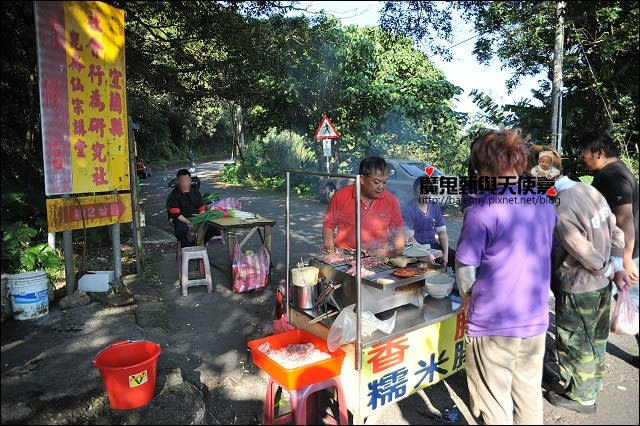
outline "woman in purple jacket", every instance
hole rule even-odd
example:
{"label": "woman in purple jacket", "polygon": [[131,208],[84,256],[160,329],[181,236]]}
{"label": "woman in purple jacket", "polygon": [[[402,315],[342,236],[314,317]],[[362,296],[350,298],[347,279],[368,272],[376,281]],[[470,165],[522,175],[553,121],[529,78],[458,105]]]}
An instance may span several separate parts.
{"label": "woman in purple jacket", "polygon": [[478,138],[473,146],[471,157],[473,167],[478,173],[478,179],[490,187],[492,182],[498,183],[492,191],[478,194],[466,211],[456,253],[456,276],[467,318],[467,375],[472,412],[487,424],[543,424],[543,405],[541,385],[545,336],[549,321],[548,304],[551,274],[550,257],[556,214],[553,204],[549,203],[547,196],[520,191],[517,183],[527,166],[527,154],[523,138],[518,130],[488,131]]}

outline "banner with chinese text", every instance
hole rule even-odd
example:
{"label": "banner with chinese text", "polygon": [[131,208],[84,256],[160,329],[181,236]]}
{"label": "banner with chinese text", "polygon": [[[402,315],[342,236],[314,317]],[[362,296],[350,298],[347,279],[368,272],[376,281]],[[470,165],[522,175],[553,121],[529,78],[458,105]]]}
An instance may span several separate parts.
{"label": "banner with chinese text", "polygon": [[128,193],[92,196],[52,198],[46,200],[47,209],[48,227],[48,232],[58,232],[76,229],[82,229],[84,225],[88,228],[109,225],[116,223],[124,223],[131,222],[132,218],[131,198]]}
{"label": "banner with chinese text", "polygon": [[361,412],[363,417],[387,404],[394,403],[465,368],[465,319],[463,314],[459,314],[428,326],[390,339],[363,350],[362,357],[362,367]]}
{"label": "banner with chinese text", "polygon": [[129,162],[128,153],[124,42],[124,11],[99,2],[89,1],[85,2],[37,2],[35,7],[38,32],[38,53],[41,70],[40,78],[46,189],[47,195],[77,193],[106,192],[129,189]]}

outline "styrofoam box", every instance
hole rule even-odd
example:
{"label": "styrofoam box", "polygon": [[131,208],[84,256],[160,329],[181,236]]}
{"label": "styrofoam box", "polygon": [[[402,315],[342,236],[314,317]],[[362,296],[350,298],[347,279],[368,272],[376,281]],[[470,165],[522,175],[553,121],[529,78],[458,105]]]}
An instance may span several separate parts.
{"label": "styrofoam box", "polygon": [[108,292],[115,281],[115,271],[89,271],[84,275],[82,276],[78,282],[78,290],[86,292]]}

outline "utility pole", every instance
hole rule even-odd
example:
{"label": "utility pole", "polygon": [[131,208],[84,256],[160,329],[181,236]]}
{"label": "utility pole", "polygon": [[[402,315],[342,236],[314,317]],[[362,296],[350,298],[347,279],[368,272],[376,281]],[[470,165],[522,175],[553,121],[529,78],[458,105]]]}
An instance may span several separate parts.
{"label": "utility pole", "polygon": [[559,124],[561,121],[560,99],[562,95],[562,70],[564,43],[564,9],[567,4],[563,1],[558,1],[556,5],[556,20],[555,40],[552,82],[552,101],[551,124],[551,135],[552,145],[558,150],[560,150],[558,134],[560,129]]}

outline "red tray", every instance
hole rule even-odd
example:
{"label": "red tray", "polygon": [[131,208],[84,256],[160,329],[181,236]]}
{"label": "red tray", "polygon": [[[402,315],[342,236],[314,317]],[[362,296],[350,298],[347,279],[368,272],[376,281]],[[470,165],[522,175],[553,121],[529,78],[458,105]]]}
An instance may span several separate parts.
{"label": "red tray", "polygon": [[[281,385],[290,390],[298,389],[326,379],[340,375],[345,353],[340,348],[331,354],[328,349],[325,341],[304,330],[297,329],[248,342],[248,347],[250,348],[254,364],[267,373]],[[296,368],[288,370],[257,349],[263,342],[268,342],[273,349],[279,349],[293,343],[313,343],[316,348],[331,355],[331,358]]]}

